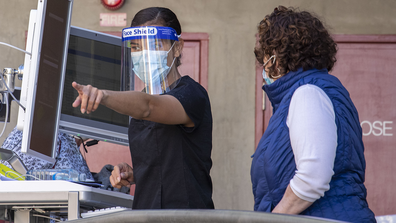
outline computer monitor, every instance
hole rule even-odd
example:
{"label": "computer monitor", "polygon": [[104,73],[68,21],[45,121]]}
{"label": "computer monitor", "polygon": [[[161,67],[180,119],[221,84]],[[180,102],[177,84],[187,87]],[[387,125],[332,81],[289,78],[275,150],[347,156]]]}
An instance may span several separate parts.
{"label": "computer monitor", "polygon": [[70,32],[68,55],[65,79],[61,113],[59,125],[59,130],[63,132],[83,137],[115,143],[123,145],[128,145],[128,134],[129,116],[120,114],[104,106],[99,106],[97,110],[89,114],[82,114],[79,107],[73,109],[72,104],[78,95],[77,91],[72,86],[72,82],[75,81],[80,84],[89,84],[100,89],[104,89],[120,91],[121,67],[121,46],[122,42],[120,37],[72,26]]}
{"label": "computer monitor", "polygon": [[26,49],[32,55],[26,55],[24,62],[24,71],[22,85],[20,102],[25,106],[25,110],[20,108],[18,115],[18,129],[23,130],[22,145],[21,151],[50,162],[55,162],[55,153],[62,96],[64,76],[65,72],[72,7],[73,0],[38,0],[37,10],[32,10],[30,15]]}

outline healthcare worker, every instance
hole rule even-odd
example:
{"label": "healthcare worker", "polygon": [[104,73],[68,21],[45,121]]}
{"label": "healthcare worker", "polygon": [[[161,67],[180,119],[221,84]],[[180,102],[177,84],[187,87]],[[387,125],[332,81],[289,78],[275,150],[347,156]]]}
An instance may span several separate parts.
{"label": "healthcare worker", "polygon": [[129,186],[136,183],[133,205],[133,209],[182,209],[197,208],[201,209],[214,208],[212,197],[212,182],[209,174],[212,164],[211,158],[212,140],[212,118],[209,98],[206,91],[203,87],[188,76],[181,76],[177,68],[181,64],[180,59],[183,47],[183,41],[180,37],[181,27],[176,15],[168,8],[153,7],[141,10],[135,15],[130,28],[123,29],[122,68],[123,88],[127,91],[112,91],[101,89],[88,85],[84,86],[73,82],[73,87],[78,91],[79,95],[73,104],[74,108],[79,105],[82,113],[95,111],[100,104],[131,117],[129,129],[129,141],[133,167],[123,163],[116,166],[110,178],[113,187]]}

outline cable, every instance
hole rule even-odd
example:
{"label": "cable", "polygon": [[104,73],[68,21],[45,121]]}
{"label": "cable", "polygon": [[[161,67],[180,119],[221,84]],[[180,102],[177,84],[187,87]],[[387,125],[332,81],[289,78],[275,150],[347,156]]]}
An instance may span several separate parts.
{"label": "cable", "polygon": [[28,176],[35,179],[35,180],[39,181],[43,180],[33,175],[29,174],[24,174],[26,175],[21,175],[25,177],[25,180],[27,176],[28,178]]}
{"label": "cable", "polygon": [[26,110],[26,108],[21,104],[19,100],[17,100],[15,96],[14,96],[12,92],[9,88],[4,79],[5,78],[1,78],[3,77],[3,73],[0,73],[0,78],[5,86],[6,86],[8,93],[10,93],[14,100],[22,107],[25,112]]}
{"label": "cable", "polygon": [[2,137],[2,135],[3,135],[7,125],[8,114],[9,112],[8,99],[7,95],[4,96],[3,94],[4,100],[6,103],[6,111],[5,120],[2,132],[1,131],[0,137]]}
{"label": "cable", "polygon": [[32,55],[30,52],[26,51],[11,45],[3,42],[0,42],[0,44],[5,45],[9,47],[13,48],[20,51],[24,52],[25,54]]}
{"label": "cable", "polygon": [[91,140],[87,142],[86,143],[86,144],[88,147],[91,146],[98,144],[99,141],[97,140]]}
{"label": "cable", "polygon": [[[58,157],[60,156],[61,150],[61,146],[62,142],[59,138],[59,143],[58,152],[57,154],[55,163],[53,165],[52,169],[54,169],[58,161]],[[59,137],[59,135],[57,136]]]}
{"label": "cable", "polygon": [[18,176],[17,178],[13,178],[16,180],[20,178],[23,178],[24,176],[15,171],[6,171],[5,174],[8,175],[6,174],[10,173],[14,174]]}
{"label": "cable", "polygon": [[74,136],[80,138],[81,142],[82,140],[81,144],[82,144],[85,151],[85,152],[83,155],[81,152],[81,150],[79,150],[81,155],[82,155],[82,156],[85,161],[86,159],[86,153],[88,153],[88,152],[84,143],[84,141],[82,137],[80,136]]}
{"label": "cable", "polygon": [[[11,218],[12,220],[11,215],[11,211],[7,211],[9,209],[4,209],[6,210],[7,214],[7,218],[6,221],[7,219],[9,223],[11,223]],[[13,220],[12,222],[14,222]]]}
{"label": "cable", "polygon": [[84,141],[82,137],[80,136],[76,136],[81,139],[83,147],[86,153],[88,153],[88,152],[84,143]]}
{"label": "cable", "polygon": [[[7,43],[1,42],[0,43],[2,45],[4,45],[20,51],[31,56],[32,54],[29,52],[21,49],[17,47],[11,45]],[[26,110],[24,106],[17,100],[8,87],[4,80],[4,78],[1,78],[6,87],[8,91],[16,102],[24,109],[24,111]],[[3,75],[1,72],[1,77],[3,77]]]}
{"label": "cable", "polygon": [[33,214],[32,216],[36,217],[40,217],[49,219],[59,222],[61,222],[61,220],[47,216],[43,215]]}

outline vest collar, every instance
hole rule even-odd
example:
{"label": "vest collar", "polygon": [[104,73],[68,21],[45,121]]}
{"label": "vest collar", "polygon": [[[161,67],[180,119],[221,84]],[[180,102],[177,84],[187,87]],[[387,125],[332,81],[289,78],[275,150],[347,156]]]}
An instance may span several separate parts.
{"label": "vest collar", "polygon": [[276,80],[276,81],[269,85],[263,85],[262,89],[265,91],[269,98],[274,109],[274,112],[279,105],[283,98],[289,91],[290,88],[297,82],[303,81],[300,85],[301,85],[307,82],[302,79],[305,78],[305,77],[314,73],[321,72],[326,72],[327,74],[327,69],[320,70],[316,69],[312,69],[304,71],[303,72],[303,68],[300,68],[296,71],[291,71],[285,75]]}

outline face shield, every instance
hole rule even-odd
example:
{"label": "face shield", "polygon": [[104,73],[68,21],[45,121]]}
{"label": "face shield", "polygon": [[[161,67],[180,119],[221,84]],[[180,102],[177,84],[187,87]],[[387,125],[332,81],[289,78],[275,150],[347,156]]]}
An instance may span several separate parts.
{"label": "face shield", "polygon": [[172,50],[178,38],[176,31],[172,28],[159,26],[143,26],[141,27],[132,27],[123,29],[122,36],[122,60],[121,65],[122,73],[121,82],[122,90],[129,90],[142,91],[151,94],[162,94],[169,91],[171,85],[177,81],[177,72],[170,73],[171,68],[175,65],[176,58],[173,54]]}

